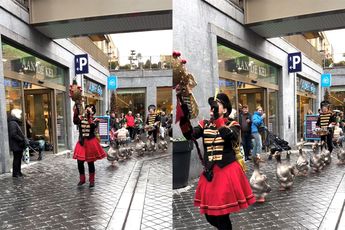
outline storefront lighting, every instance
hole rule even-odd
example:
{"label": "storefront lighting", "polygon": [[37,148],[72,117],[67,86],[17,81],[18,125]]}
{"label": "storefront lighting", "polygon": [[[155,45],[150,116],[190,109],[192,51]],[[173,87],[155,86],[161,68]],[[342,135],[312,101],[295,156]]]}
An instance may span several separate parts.
{"label": "storefront lighting", "polygon": [[5,62],[8,60],[4,58],[3,57],[2,61]]}
{"label": "storefront lighting", "polygon": [[220,59],[219,58],[218,63],[221,63],[223,61]]}

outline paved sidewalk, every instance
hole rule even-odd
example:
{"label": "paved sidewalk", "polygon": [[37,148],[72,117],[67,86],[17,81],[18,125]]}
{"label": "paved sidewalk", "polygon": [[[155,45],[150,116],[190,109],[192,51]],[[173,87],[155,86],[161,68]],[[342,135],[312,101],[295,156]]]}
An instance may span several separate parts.
{"label": "paved sidewalk", "polygon": [[[171,155],[168,150],[166,153],[154,153],[144,157],[130,159],[119,163],[114,167],[105,159],[95,163],[96,169],[96,186],[90,189],[87,183],[80,187],[76,186],[79,179],[76,161],[64,155],[57,156],[49,155],[42,161],[36,163],[22,170],[26,178],[12,178],[10,174],[0,175],[0,229],[122,229],[168,229],[173,227],[171,218],[172,212],[171,204],[172,200],[171,185]],[[123,215],[116,216],[118,210],[123,211]],[[134,214],[135,214],[136,225],[132,227]],[[164,205],[159,203],[164,199]],[[157,208],[158,212],[152,212]],[[151,221],[150,217],[155,218]]]}
{"label": "paved sidewalk", "polygon": [[[341,187],[345,185],[345,166],[340,166],[336,165],[337,159],[333,153],[333,162],[320,173],[316,174],[309,172],[309,177],[297,177],[291,191],[278,192],[278,185],[275,174],[276,164],[276,160],[268,161],[261,166],[261,171],[267,175],[268,181],[272,188],[271,192],[266,198],[266,202],[263,204],[256,203],[249,208],[238,213],[230,215],[233,225],[233,229],[318,229],[321,225],[327,227],[323,229],[333,230],[331,222],[337,221],[344,205],[345,197],[344,188]],[[199,210],[193,206],[194,191],[198,181],[194,180],[188,187],[174,191],[173,198],[173,213],[174,229],[214,229],[207,223],[205,218],[199,214]],[[249,179],[252,174],[252,162],[248,163],[249,169],[247,175]],[[297,158],[297,151],[293,151],[291,162],[295,162]],[[344,226],[338,225],[338,229],[344,229]]]}

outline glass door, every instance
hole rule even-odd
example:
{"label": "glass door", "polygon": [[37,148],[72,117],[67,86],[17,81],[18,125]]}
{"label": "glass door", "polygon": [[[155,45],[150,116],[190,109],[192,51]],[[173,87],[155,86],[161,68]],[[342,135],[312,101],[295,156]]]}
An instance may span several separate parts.
{"label": "glass door", "polygon": [[[256,88],[249,86],[251,85],[246,85],[245,88],[238,87],[238,92],[239,98],[238,102],[242,105],[246,104],[247,106],[248,104],[249,113],[253,114],[256,110],[256,107],[260,105],[263,109],[267,116],[267,110],[265,90],[264,88]],[[267,117],[266,115],[266,119],[267,119]]]}
{"label": "glass door", "polygon": [[67,149],[67,139],[66,120],[66,101],[65,97],[66,93],[62,91],[56,90],[56,128],[57,144],[57,148],[58,146],[57,152],[59,152]]}
{"label": "glass door", "polygon": [[32,85],[30,88],[24,89],[25,111],[27,120],[29,120],[32,125],[31,129],[32,131],[32,138],[35,140],[39,140],[41,139],[46,141],[50,144],[53,144],[54,139],[52,129],[52,90],[48,89],[38,89],[42,87]]}
{"label": "glass door", "polygon": [[299,95],[297,95],[297,136],[298,140],[297,141],[303,140],[304,136],[304,123],[305,115],[309,113],[313,113],[313,99],[311,98]]}
{"label": "glass door", "polygon": [[268,124],[268,129],[271,133],[272,132],[277,135],[279,134],[278,119],[278,92],[274,90],[268,89]]}

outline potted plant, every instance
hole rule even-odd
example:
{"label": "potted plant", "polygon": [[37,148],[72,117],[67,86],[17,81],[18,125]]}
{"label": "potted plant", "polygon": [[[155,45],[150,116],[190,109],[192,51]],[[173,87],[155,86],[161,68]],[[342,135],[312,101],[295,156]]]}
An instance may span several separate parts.
{"label": "potted plant", "polygon": [[175,139],[173,139],[173,189],[176,189],[181,188],[187,186],[188,182],[190,165],[191,152],[193,148],[193,142],[189,140],[187,140],[183,137]]}

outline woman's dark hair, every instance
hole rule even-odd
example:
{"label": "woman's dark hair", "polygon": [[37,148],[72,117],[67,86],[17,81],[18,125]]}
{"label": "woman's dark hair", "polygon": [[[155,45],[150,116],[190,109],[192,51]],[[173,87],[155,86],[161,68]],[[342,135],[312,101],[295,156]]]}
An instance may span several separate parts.
{"label": "woman's dark hair", "polygon": [[95,105],[91,104],[90,104],[85,106],[85,111],[87,108],[91,108],[91,109],[94,115],[96,113],[96,109]]}

